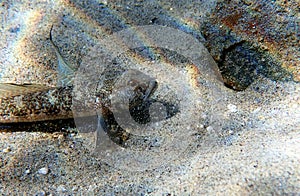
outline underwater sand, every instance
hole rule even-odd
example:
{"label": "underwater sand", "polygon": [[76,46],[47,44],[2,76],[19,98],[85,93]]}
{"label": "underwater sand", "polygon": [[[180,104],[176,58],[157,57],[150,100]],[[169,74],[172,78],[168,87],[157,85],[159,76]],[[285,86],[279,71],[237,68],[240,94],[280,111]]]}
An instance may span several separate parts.
{"label": "underwater sand", "polygon": [[[293,82],[276,82],[261,76],[244,91],[236,92],[219,84],[209,83],[204,89],[216,89],[215,96],[205,96],[200,93],[203,103],[212,105],[208,107],[213,109],[199,112],[199,107],[189,108],[188,113],[196,118],[185,118],[183,114],[177,123],[185,125],[190,123],[189,145],[177,155],[175,160],[164,162],[164,155],[168,156],[168,151],[161,153],[161,165],[153,169],[142,171],[130,171],[116,167],[91,154],[87,145],[90,138],[80,134],[46,133],[34,132],[0,133],[0,194],[5,195],[27,194],[32,195],[73,195],[77,194],[98,195],[222,195],[270,195],[296,195],[300,193],[300,84]],[[175,25],[165,16],[168,15],[179,23],[185,20],[185,25],[178,25],[182,30],[188,26],[196,37],[198,32],[193,30],[202,19],[196,20],[194,16],[204,16],[215,8],[215,1],[193,1],[185,4],[180,1],[151,1],[147,2],[137,1],[103,1],[99,7],[99,1],[90,1],[86,3],[79,1],[65,1],[28,1],[18,2],[6,1],[2,2],[1,14],[2,18],[0,50],[0,81],[16,83],[39,83],[51,86],[56,85],[56,72],[57,60],[48,39],[50,26],[54,25],[53,37],[68,62],[78,65],[88,53],[87,49],[93,46],[106,35],[124,28],[135,18],[134,24],[148,24],[156,18],[167,25]],[[200,97],[187,97],[193,104]],[[208,80],[212,78],[204,78],[203,85]]]}

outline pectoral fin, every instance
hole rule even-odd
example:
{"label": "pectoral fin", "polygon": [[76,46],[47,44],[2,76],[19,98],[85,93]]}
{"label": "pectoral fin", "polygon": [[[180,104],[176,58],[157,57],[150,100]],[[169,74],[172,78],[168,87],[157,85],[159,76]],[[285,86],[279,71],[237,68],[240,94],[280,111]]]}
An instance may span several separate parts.
{"label": "pectoral fin", "polygon": [[57,46],[53,41],[52,36],[52,30],[53,26],[52,25],[50,32],[50,42],[54,49],[57,56],[58,62],[57,70],[58,74],[58,79],[57,83],[58,87],[62,87],[69,86],[72,84],[76,68],[67,63],[66,62],[63,58]]}

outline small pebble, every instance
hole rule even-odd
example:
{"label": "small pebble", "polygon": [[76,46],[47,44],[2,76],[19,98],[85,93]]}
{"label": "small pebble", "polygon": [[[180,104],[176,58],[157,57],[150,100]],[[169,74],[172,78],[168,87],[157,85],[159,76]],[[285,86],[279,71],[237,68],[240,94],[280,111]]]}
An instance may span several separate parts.
{"label": "small pebble", "polygon": [[47,168],[49,167],[42,167],[44,168],[40,168],[38,171],[39,174],[43,174],[44,175],[48,174],[49,169]]}
{"label": "small pebble", "polygon": [[103,0],[102,2],[105,6],[106,5],[108,4],[107,0]]}
{"label": "small pebble", "polygon": [[205,129],[209,132],[210,132],[214,130],[212,126],[209,126]]}
{"label": "small pebble", "polygon": [[56,190],[58,192],[63,193],[61,192],[66,192],[67,191],[64,185],[59,185]]}
{"label": "small pebble", "polygon": [[200,124],[195,126],[197,126],[197,128],[203,129],[204,127],[204,125],[202,124]]}
{"label": "small pebble", "polygon": [[11,152],[11,150],[8,146],[8,148],[1,150],[4,152],[2,153],[7,153]]}
{"label": "small pebble", "polygon": [[237,106],[232,104],[228,104],[227,107],[229,111],[229,112],[233,113],[237,112]]}
{"label": "small pebble", "polygon": [[45,196],[46,195],[45,190],[44,192],[43,190],[38,192],[34,195],[37,196]]}

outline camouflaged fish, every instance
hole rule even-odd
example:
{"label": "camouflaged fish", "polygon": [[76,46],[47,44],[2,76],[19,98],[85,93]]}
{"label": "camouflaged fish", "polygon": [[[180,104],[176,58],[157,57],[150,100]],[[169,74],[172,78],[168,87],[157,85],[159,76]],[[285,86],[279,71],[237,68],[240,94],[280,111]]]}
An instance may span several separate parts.
{"label": "camouflaged fish", "polygon": [[[63,58],[58,48],[53,41],[52,36],[52,27],[50,33],[50,42],[56,53],[58,61],[57,72],[58,70],[58,78],[57,87],[48,87],[36,84],[26,84],[22,85],[12,84],[0,84],[0,131],[43,131],[50,132],[59,131],[69,127],[75,127],[72,110],[72,92],[73,88],[72,84],[76,68],[68,64]],[[143,82],[134,81],[136,90],[129,99],[135,100],[132,107],[146,101],[156,89],[157,84],[155,80],[151,78],[147,80],[143,79]],[[100,101],[99,107],[103,107],[101,111],[104,111],[103,117],[106,118],[109,112],[109,97],[114,80],[109,80],[103,81],[105,85],[102,90],[99,91]],[[117,79],[117,72],[111,71]],[[124,94],[128,94],[126,91]]]}

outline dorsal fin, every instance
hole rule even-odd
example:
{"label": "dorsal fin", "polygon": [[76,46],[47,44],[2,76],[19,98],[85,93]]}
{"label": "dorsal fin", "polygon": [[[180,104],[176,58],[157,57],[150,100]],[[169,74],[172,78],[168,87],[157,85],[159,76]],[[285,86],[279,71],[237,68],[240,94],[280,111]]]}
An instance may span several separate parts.
{"label": "dorsal fin", "polygon": [[50,42],[54,49],[57,56],[58,62],[57,71],[58,73],[57,86],[60,87],[70,86],[72,84],[76,68],[68,64],[63,58],[57,46],[53,41],[52,36],[52,31],[53,27],[52,25],[50,32]]}

